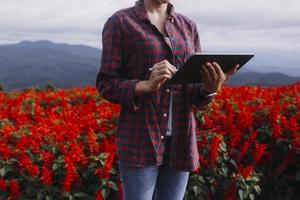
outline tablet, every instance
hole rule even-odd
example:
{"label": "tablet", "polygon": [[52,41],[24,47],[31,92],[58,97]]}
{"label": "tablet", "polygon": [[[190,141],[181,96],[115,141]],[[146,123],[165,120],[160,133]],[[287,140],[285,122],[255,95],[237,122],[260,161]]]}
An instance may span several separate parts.
{"label": "tablet", "polygon": [[202,82],[201,73],[200,74],[201,66],[207,62],[217,62],[220,66],[223,72],[224,73],[225,73],[229,72],[232,67],[234,67],[234,65],[239,64],[239,68],[236,70],[238,70],[246,64],[254,55],[253,53],[197,53],[193,55],[178,69],[178,70],[172,77],[171,79],[167,80],[168,83],[173,84],[193,83],[197,83]]}

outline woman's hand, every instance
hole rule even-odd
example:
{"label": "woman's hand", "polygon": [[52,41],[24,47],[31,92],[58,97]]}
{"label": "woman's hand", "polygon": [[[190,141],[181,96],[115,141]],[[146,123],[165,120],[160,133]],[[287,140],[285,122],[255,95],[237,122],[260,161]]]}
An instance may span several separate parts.
{"label": "woman's hand", "polygon": [[167,79],[171,79],[171,78],[177,71],[177,69],[171,64],[166,60],[163,60],[163,61],[156,63],[153,67],[149,69],[151,71],[150,75],[149,80],[141,81],[136,85],[135,89],[135,93],[136,95],[140,95],[157,91],[163,84]]}
{"label": "woman's hand", "polygon": [[209,93],[213,93],[218,91],[221,87],[223,83],[229,79],[236,71],[239,66],[238,64],[233,66],[233,67],[228,73],[224,73],[218,63],[214,62],[208,62],[204,65],[202,65],[202,68],[200,72],[204,83],[203,90]]}
{"label": "woman's hand", "polygon": [[148,81],[148,85],[151,92],[157,91],[163,84],[167,79],[171,79],[171,78],[177,71],[177,69],[171,64],[166,60],[163,60],[163,61],[156,63],[151,69],[151,73]]}

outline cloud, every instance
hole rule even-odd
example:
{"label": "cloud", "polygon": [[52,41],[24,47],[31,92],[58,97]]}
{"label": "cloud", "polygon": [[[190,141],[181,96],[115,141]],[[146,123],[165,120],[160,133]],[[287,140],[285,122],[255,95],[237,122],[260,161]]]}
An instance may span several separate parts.
{"label": "cloud", "polygon": [[[231,0],[192,0],[188,1],[180,0],[172,0],[176,11],[182,13],[187,16],[196,21],[200,35],[203,49],[210,50],[243,49],[247,50],[258,49],[274,49],[291,50],[300,52],[300,1],[294,0],[253,0],[249,1]],[[103,25],[108,17],[118,10],[127,7],[134,5],[135,0],[109,0],[105,1],[95,0],[84,1],[80,0],[54,0],[50,1],[42,0],[2,0],[0,11],[1,15],[0,22],[0,43],[6,43],[15,42],[23,40],[31,40],[48,39],[57,42],[88,44],[97,47],[101,47],[101,33]]]}
{"label": "cloud", "polygon": [[184,5],[183,1],[177,0],[176,2],[179,11],[189,16],[197,22],[199,31],[202,36],[202,42],[203,46],[211,50],[215,48],[222,49],[229,49],[233,48],[240,49],[270,49],[293,50],[300,52],[300,16],[299,12],[300,6],[300,2],[295,0],[288,1],[276,0],[255,0],[249,1],[227,0],[207,0],[195,1],[192,3]]}

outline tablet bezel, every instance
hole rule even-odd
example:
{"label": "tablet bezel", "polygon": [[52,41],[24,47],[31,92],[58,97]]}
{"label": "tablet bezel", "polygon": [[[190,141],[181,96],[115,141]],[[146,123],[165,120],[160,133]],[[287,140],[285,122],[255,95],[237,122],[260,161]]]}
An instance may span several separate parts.
{"label": "tablet bezel", "polygon": [[[228,72],[232,66],[233,67],[236,63],[240,65],[237,71],[242,67],[250,60],[254,57],[254,53],[195,53],[183,64],[173,76],[170,80],[166,81],[171,84],[195,83],[202,82],[201,79],[200,69],[202,65],[206,62],[218,62],[224,73]],[[225,63],[229,65],[232,65],[230,66],[225,66]],[[198,76],[196,72],[200,72],[198,74]],[[238,63],[235,62],[240,62]]]}

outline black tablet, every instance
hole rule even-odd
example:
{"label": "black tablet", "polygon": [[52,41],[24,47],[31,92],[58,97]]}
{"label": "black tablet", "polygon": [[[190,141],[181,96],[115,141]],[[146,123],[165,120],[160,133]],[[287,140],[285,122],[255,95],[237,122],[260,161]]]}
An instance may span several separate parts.
{"label": "black tablet", "polygon": [[172,77],[171,79],[167,81],[168,83],[173,84],[193,83],[197,83],[202,82],[201,73],[200,74],[201,66],[207,62],[217,62],[220,66],[223,72],[226,73],[231,69],[234,65],[239,64],[239,68],[236,70],[238,70],[246,64],[254,55],[253,53],[199,53],[192,55],[178,70]]}

